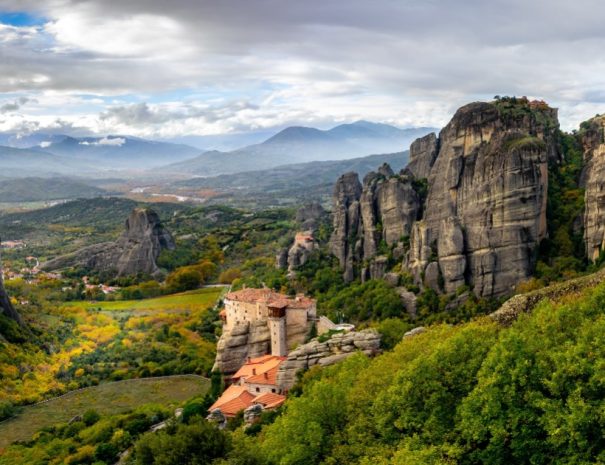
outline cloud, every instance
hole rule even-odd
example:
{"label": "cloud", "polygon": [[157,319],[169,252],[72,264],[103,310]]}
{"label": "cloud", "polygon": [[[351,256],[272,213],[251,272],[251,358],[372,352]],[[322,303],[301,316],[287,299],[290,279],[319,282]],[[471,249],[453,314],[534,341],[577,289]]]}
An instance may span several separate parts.
{"label": "cloud", "polygon": [[[47,22],[23,27],[0,24],[0,92],[17,92],[35,95],[90,95],[104,99],[92,107],[77,106],[55,109],[40,104],[28,117],[45,125],[44,116],[52,116],[93,131],[116,132],[117,128],[141,134],[182,134],[276,126],[289,122],[323,122],[365,118],[407,124],[443,124],[457,106],[473,100],[511,94],[540,97],[560,107],[564,127],[571,127],[605,103],[603,93],[605,86],[605,30],[602,26],[601,0],[532,0],[460,0],[433,0],[421,2],[381,0],[311,0],[304,2],[285,2],[277,0],[173,0],[134,0],[122,3],[109,0],[0,0],[0,11],[28,11]],[[106,104],[106,98],[124,99],[128,101]],[[254,107],[238,109],[236,103],[241,101]],[[14,111],[8,101],[5,113]]]}
{"label": "cloud", "polygon": [[21,107],[29,102],[34,102],[36,100],[25,97],[20,97],[13,101],[4,104],[0,106],[0,114],[9,113],[18,111]]}
{"label": "cloud", "polygon": [[79,143],[80,145],[95,146],[115,146],[120,147],[126,143],[126,139],[118,137],[113,138],[106,137],[97,140],[89,141],[82,141]]}

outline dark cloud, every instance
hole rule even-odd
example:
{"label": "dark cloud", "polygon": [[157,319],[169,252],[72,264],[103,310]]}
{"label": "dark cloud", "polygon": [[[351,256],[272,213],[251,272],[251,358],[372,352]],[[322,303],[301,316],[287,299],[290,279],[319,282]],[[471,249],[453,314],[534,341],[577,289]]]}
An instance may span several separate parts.
{"label": "dark cloud", "polygon": [[[266,115],[299,108],[302,120],[315,110],[318,118],[354,117],[371,107],[372,115],[378,112],[373,102],[383,102],[385,118],[403,118],[407,111],[426,109],[415,118],[419,122],[431,117],[434,125],[448,110],[469,100],[508,94],[527,95],[546,99],[558,105],[583,107],[602,103],[605,84],[605,29],[602,25],[605,8],[601,0],[458,0],[318,0],[296,1],[272,0],[128,0],[0,0],[0,9],[29,10],[49,20],[45,26],[0,29],[0,92],[51,91],[91,93],[101,95],[138,94],[151,95],[176,89],[208,90],[225,95],[222,103],[173,109],[145,104],[118,105],[101,112],[102,121],[138,126],[197,118],[209,124],[238,112],[234,100],[262,107]],[[574,111],[561,114],[572,119],[580,116]],[[272,99],[270,103],[259,103],[263,98]],[[246,95],[232,98],[233,92]],[[358,102],[359,112],[352,107]]]}

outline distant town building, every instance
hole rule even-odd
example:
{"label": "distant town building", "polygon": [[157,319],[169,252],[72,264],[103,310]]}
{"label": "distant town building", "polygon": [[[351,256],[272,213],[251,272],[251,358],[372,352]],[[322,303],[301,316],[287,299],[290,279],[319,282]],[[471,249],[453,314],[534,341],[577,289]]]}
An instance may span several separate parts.
{"label": "distant town building", "polygon": [[20,240],[16,240],[14,241],[4,241],[0,244],[0,248],[11,249],[21,249],[26,247],[26,243]]}

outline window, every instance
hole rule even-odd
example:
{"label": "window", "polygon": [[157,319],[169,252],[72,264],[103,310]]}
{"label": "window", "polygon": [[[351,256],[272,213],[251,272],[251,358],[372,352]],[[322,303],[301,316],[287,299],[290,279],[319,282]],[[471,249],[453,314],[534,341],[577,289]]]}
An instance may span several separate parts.
{"label": "window", "polygon": [[274,393],[277,391],[275,389],[271,389],[271,392]]}
{"label": "window", "polygon": [[256,387],[256,392],[260,392],[260,388],[258,387]]}

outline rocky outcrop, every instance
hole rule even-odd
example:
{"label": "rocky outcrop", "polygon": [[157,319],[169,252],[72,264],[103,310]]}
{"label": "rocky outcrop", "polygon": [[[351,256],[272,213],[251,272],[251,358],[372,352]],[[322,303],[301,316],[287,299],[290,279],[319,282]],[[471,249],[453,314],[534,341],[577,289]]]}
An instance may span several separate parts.
{"label": "rocky outcrop", "polygon": [[547,299],[555,301],[567,298],[571,295],[576,295],[586,290],[601,284],[605,281],[605,268],[595,273],[577,278],[558,283],[526,293],[516,295],[507,300],[499,309],[489,315],[491,319],[502,325],[507,326],[511,324],[521,315],[532,311],[542,300]]}
{"label": "rocky outcrop", "polygon": [[409,162],[407,169],[418,179],[423,179],[428,178],[438,153],[438,139],[434,132],[418,139],[411,144],[410,149]]}
{"label": "rocky outcrop", "polygon": [[557,157],[556,144],[557,119],[555,110],[545,106],[534,107],[528,102],[511,108],[491,103],[474,103],[461,108],[441,132],[437,143],[439,150],[429,174],[429,188],[423,221],[414,225],[407,266],[419,283],[450,294],[463,284],[469,284],[478,296],[495,297],[510,293],[516,284],[530,276],[535,266],[535,251],[538,243],[546,234],[546,206],[548,178],[547,161]]}
{"label": "rocky outcrop", "polygon": [[380,336],[376,331],[368,329],[359,332],[337,333],[324,343],[316,339],[299,347],[290,353],[287,358],[280,366],[277,377],[277,383],[281,390],[287,391],[292,388],[296,380],[296,373],[301,370],[306,370],[315,365],[326,366],[335,364],[351,356],[360,351],[369,356],[377,355],[380,349]]}
{"label": "rocky outcrop", "polygon": [[315,237],[316,232],[320,225],[327,218],[327,213],[319,203],[312,203],[302,207],[297,211],[296,220],[299,224],[302,230],[296,233],[293,244],[288,248],[281,249],[276,258],[276,265],[278,269],[287,269],[291,275],[307,261],[312,252],[319,247]]}
{"label": "rocky outcrop", "polygon": [[358,235],[359,234],[360,220],[359,202],[362,190],[362,186],[356,173],[350,172],[344,174],[338,179],[334,189],[333,200],[333,232],[331,237],[329,246],[332,253],[337,257],[344,272],[344,277],[345,281],[351,281],[354,277],[354,259],[359,255],[357,251],[360,246]]}
{"label": "rocky outcrop", "polygon": [[307,230],[314,231],[318,228],[322,221],[326,219],[328,214],[322,206],[316,202],[307,204],[298,209],[296,215],[295,220],[299,223],[302,230]]}
{"label": "rocky outcrop", "polygon": [[580,133],[580,138],[584,152],[584,168],[582,176],[582,186],[585,190],[584,236],[588,258],[594,261],[598,258],[601,252],[605,247],[605,115],[594,118],[583,124]]}
{"label": "rocky outcrop", "polygon": [[54,259],[42,265],[42,269],[49,270],[75,266],[97,271],[105,271],[112,272],[119,276],[134,275],[140,273],[156,276],[161,274],[156,261],[162,249],[174,249],[175,245],[170,233],[164,228],[156,212],[150,209],[138,208],[132,211],[125,223],[125,230],[121,237],[115,242],[96,244],[67,255]]}
{"label": "rocky outcrop", "polygon": [[[505,98],[489,103],[473,103],[460,108],[439,135],[431,134],[417,140],[411,145],[409,166],[396,177],[387,169],[367,175],[361,188],[355,174],[349,173],[338,180],[334,194],[334,230],[330,248],[339,260],[347,280],[353,279],[355,270],[361,269],[361,279],[378,277],[389,270],[391,263],[384,269],[384,256],[389,255],[389,261],[403,254],[403,271],[411,273],[418,286],[431,288],[440,293],[453,293],[462,286],[470,286],[476,295],[483,297],[499,297],[510,293],[516,284],[528,278],[534,271],[537,245],[547,234],[546,214],[548,179],[548,163],[559,163],[557,111],[542,102],[531,102],[526,99]],[[605,218],[601,221],[599,213],[586,212],[592,222],[587,235],[593,249],[600,250],[605,230]],[[592,193],[598,198],[605,169],[593,162],[593,176],[586,177],[595,184]],[[601,153],[603,140],[602,125],[600,131],[594,130],[587,139],[595,154]],[[605,193],[603,199],[593,202],[595,211],[605,207]],[[384,245],[390,247],[388,255],[384,251]]]}
{"label": "rocky outcrop", "polygon": [[226,376],[232,375],[244,364],[247,359],[261,356],[266,354],[271,353],[271,336],[266,320],[258,320],[250,323],[246,322],[235,325],[230,332],[224,332],[221,336],[217,344],[217,353],[213,370],[218,370]]}
{"label": "rocky outcrop", "polygon": [[412,226],[420,210],[420,199],[413,185],[411,173],[405,172],[395,175],[389,166],[385,164],[379,168],[378,172],[371,172],[364,178],[363,187],[359,182],[357,175],[353,173],[347,173],[340,178],[336,185],[333,198],[333,232],[330,242],[330,249],[338,259],[344,270],[345,281],[350,281],[354,278],[356,270],[363,261],[367,264],[360,272],[362,279],[382,277],[387,270],[386,257],[377,257],[380,252],[384,252],[383,245],[389,248],[401,245],[404,238],[410,235]]}

